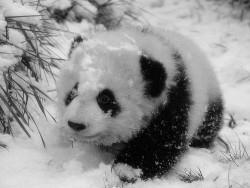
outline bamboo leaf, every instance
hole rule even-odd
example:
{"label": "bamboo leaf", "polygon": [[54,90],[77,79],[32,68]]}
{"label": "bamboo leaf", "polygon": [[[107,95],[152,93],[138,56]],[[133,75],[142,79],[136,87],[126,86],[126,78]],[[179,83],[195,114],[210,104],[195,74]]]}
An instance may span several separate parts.
{"label": "bamboo leaf", "polygon": [[45,108],[46,112],[47,112],[56,124],[57,121],[56,120],[50,112]]}
{"label": "bamboo leaf", "polygon": [[46,144],[40,131],[37,124],[36,123],[32,115],[29,113],[29,116],[34,123],[38,131],[40,137],[42,141],[44,148],[46,148]]}
{"label": "bamboo leaf", "polygon": [[0,84],[0,87],[4,93],[6,97],[7,97],[10,104],[10,106],[12,106],[15,110],[24,123],[28,125],[28,123],[27,122],[18,108],[12,100],[8,93],[7,93],[4,89]]}
{"label": "bamboo leaf", "polygon": [[38,92],[40,93],[49,99],[53,102],[54,102],[54,100],[50,98],[50,97],[37,87],[33,85],[29,85],[32,87],[36,90],[40,91]]}
{"label": "bamboo leaf", "polygon": [[16,85],[20,88],[26,97],[26,100],[24,100],[25,102],[25,107],[24,108],[26,109],[28,102],[29,97],[27,91],[18,83],[13,79],[11,80],[14,81]]}
{"label": "bamboo leaf", "polygon": [[10,112],[14,117],[20,126],[29,138],[31,138],[30,134],[29,133],[23,124],[19,119],[15,113],[12,109],[11,107],[6,100],[2,94],[0,92],[0,97],[4,103],[7,108],[8,108]]}
{"label": "bamboo leaf", "polygon": [[30,85],[31,89],[33,90],[34,96],[39,106],[39,107],[43,113],[46,119],[47,119],[47,116],[46,116],[44,108],[40,99],[34,86],[32,85]]}

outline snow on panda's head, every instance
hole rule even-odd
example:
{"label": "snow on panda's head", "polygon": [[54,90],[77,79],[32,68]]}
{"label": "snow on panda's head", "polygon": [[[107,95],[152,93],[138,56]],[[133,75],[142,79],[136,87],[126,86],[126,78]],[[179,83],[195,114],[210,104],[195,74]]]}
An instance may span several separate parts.
{"label": "snow on panda's head", "polygon": [[152,97],[155,91],[154,86],[145,84],[145,79],[151,79],[147,72],[148,56],[143,54],[132,39],[127,38],[124,43],[121,39],[119,42],[107,40],[108,41],[98,39],[86,41],[76,48],[69,63],[62,70],[59,84],[58,99],[58,103],[61,123],[68,134],[72,137],[79,141],[88,142],[92,142],[99,144],[108,145],[122,141],[126,141],[129,139],[146,124],[146,117],[152,115],[152,111],[155,107],[155,101],[145,97],[145,86],[147,91],[153,90]]}

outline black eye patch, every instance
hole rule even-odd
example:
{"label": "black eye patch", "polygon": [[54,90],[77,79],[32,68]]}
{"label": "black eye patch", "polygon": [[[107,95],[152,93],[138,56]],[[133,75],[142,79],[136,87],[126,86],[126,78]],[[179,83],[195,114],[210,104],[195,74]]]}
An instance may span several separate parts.
{"label": "black eye patch", "polygon": [[72,89],[66,96],[65,101],[65,105],[68,106],[77,95],[77,92],[79,83],[76,83],[74,87]]}
{"label": "black eye patch", "polygon": [[111,117],[113,117],[117,115],[121,110],[121,108],[119,104],[116,100],[114,95],[112,91],[108,89],[105,89],[101,91],[96,98],[97,102],[99,106],[103,111],[105,113],[110,113]]}

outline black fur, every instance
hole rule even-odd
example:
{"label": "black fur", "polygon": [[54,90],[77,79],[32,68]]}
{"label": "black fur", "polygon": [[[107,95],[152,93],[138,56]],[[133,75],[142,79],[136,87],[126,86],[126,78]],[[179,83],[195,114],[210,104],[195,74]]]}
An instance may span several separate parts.
{"label": "black fur", "polygon": [[[141,169],[143,173],[141,177],[144,180],[156,177],[160,177],[173,168],[187,148],[188,115],[191,103],[191,97],[189,89],[191,84],[187,78],[186,71],[182,58],[178,53],[174,53],[174,57],[177,64],[178,73],[175,78],[176,84],[168,92],[168,103],[158,107],[158,111],[152,116],[148,123],[148,126],[138,133],[135,137],[128,141],[125,147],[116,158],[114,163],[124,163],[129,165],[132,167]],[[150,68],[146,68],[146,73],[144,72],[145,77],[148,77],[157,82],[155,86],[153,82],[151,88],[160,86],[161,89],[156,92],[157,95],[162,90],[162,81],[156,77],[160,75],[164,77],[166,73],[159,73],[154,71],[158,70],[162,70],[161,66],[154,67],[154,62],[151,67],[149,62],[152,61],[146,57],[142,57],[142,64],[149,65]],[[151,76],[150,70],[152,66],[154,75]],[[150,94],[154,93],[152,90]]]}
{"label": "black fur", "polygon": [[75,37],[71,44],[71,46],[69,50],[68,57],[70,58],[73,52],[77,47],[78,45],[79,47],[79,43],[80,44],[85,40],[87,40],[87,38],[83,38],[83,37],[79,35]]}
{"label": "black fur", "polygon": [[65,105],[68,106],[77,95],[77,92],[79,83],[76,83],[72,90],[66,95],[65,101]]}
{"label": "black fur", "polygon": [[97,102],[99,106],[103,111],[105,113],[110,113],[111,117],[115,117],[121,110],[121,108],[115,97],[113,93],[110,89],[105,89],[101,91],[96,98]]}
{"label": "black fur", "polygon": [[167,78],[167,75],[164,66],[159,62],[148,56],[143,54],[140,59],[141,74],[142,74],[144,80],[146,81],[145,90],[144,92],[146,96],[155,97],[159,97],[164,90],[165,88],[165,82]]}
{"label": "black fur", "polygon": [[193,137],[191,141],[190,146],[194,147],[207,148],[211,147],[213,142],[222,126],[223,110],[224,110],[223,106],[223,102],[221,98],[217,98],[209,103],[208,107],[202,126],[198,129],[197,134]]}

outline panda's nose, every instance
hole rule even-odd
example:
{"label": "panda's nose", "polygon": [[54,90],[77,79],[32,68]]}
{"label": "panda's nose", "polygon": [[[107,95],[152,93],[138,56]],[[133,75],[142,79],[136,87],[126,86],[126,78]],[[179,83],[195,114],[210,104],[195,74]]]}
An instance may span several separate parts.
{"label": "panda's nose", "polygon": [[70,127],[75,130],[78,131],[79,131],[83,130],[87,127],[83,124],[76,123],[69,121],[68,122],[69,127]]}

